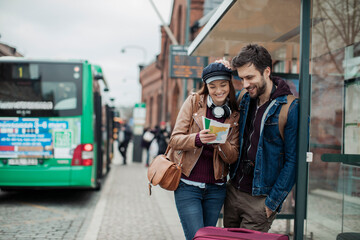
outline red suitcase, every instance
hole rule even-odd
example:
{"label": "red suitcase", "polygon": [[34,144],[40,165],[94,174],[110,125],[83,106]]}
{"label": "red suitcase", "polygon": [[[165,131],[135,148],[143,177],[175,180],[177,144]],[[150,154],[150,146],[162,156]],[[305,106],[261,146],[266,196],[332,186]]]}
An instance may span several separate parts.
{"label": "red suitcase", "polygon": [[258,231],[241,228],[231,228],[209,227],[203,227],[198,230],[194,236],[193,240],[207,240],[211,239],[224,240],[230,239],[253,240],[289,240],[289,237],[286,235],[271,233],[266,233]]}

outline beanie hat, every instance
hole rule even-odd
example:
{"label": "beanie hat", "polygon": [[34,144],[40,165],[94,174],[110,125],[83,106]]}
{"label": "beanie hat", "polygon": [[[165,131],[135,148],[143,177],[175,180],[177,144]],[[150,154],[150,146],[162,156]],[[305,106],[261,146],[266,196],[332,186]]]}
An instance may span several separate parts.
{"label": "beanie hat", "polygon": [[204,83],[208,84],[213,81],[218,80],[231,80],[232,70],[231,70],[221,63],[212,63],[203,69],[202,75],[202,79]]}

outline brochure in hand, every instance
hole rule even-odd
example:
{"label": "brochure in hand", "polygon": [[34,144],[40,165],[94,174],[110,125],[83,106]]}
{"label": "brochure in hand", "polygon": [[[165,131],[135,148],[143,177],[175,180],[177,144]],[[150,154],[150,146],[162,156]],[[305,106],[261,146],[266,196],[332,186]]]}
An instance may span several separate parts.
{"label": "brochure in hand", "polygon": [[227,124],[221,123],[215,120],[209,119],[203,116],[202,118],[203,122],[204,129],[210,129],[210,132],[208,133],[214,133],[216,136],[216,140],[209,142],[209,144],[218,143],[225,143],[229,131],[230,125],[231,124]]}

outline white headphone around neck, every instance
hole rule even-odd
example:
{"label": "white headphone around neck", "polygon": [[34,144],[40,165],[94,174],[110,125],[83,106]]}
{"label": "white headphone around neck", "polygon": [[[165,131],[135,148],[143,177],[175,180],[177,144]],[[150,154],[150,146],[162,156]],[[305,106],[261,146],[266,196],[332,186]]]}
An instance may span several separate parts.
{"label": "white headphone around neck", "polygon": [[225,104],[221,106],[217,106],[214,104],[212,99],[210,95],[208,95],[207,98],[207,105],[212,111],[213,116],[217,118],[221,118],[224,117],[226,118],[230,116],[231,114],[231,110],[229,106],[227,100]]}

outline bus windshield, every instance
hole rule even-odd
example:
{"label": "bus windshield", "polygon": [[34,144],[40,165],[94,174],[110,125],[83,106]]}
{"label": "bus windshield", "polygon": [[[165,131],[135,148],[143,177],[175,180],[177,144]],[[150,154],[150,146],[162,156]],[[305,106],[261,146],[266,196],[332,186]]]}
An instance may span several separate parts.
{"label": "bus windshield", "polygon": [[0,110],[3,116],[25,116],[29,117],[36,116],[48,117],[55,116],[72,116],[81,114],[82,98],[82,69],[81,64],[71,63],[44,63],[22,62],[0,62]]}

